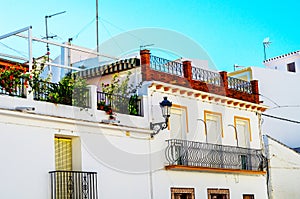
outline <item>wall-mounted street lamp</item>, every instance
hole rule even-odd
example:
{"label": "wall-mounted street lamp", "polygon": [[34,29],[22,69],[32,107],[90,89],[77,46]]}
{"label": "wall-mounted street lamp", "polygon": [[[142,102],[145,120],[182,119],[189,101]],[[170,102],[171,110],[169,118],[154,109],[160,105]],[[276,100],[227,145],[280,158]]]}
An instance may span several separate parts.
{"label": "wall-mounted street lamp", "polygon": [[234,128],[236,141],[237,147],[239,146],[238,142],[238,138],[237,129],[234,125],[230,124],[227,126],[232,127]]}
{"label": "wall-mounted street lamp", "polygon": [[165,121],[164,122],[154,123],[151,122],[150,125],[150,129],[154,131],[153,132],[151,135],[151,137],[152,137],[157,134],[158,134],[160,130],[162,130],[166,129],[168,125],[168,121],[170,116],[171,106],[172,108],[172,102],[171,102],[166,98],[168,97],[164,97],[164,99],[161,103],[160,101],[160,105],[162,112],[162,114],[165,119]]}

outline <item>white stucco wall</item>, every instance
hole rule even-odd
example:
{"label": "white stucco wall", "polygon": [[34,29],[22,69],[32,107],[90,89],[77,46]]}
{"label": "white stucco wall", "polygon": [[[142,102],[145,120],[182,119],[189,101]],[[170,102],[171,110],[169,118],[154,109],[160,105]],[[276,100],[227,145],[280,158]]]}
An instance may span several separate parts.
{"label": "white stucco wall", "polygon": [[34,126],[25,125],[21,123],[15,123],[19,120],[13,117],[7,122],[7,117],[0,114],[0,137],[1,135],[0,144],[0,155],[1,161],[0,170],[1,174],[0,183],[0,188],[1,198],[22,198],[27,199],[42,198],[46,199],[50,195],[48,187],[49,186],[48,179],[49,175],[48,172],[54,169],[54,149],[53,134],[50,129],[46,128]]}
{"label": "white stucco wall", "polygon": [[270,199],[294,198],[300,198],[300,192],[299,188],[300,178],[300,154],[291,149],[272,138],[265,136],[266,143],[266,147],[268,151],[269,167]]}
{"label": "white stucco wall", "polygon": [[265,64],[266,68],[271,69],[282,71],[287,71],[287,64],[294,62],[295,62],[295,65],[296,73],[300,73],[300,56],[299,52],[292,54],[285,56],[284,56],[281,58],[277,58],[264,63],[264,66]]}
{"label": "white stucco wall", "polygon": [[[234,125],[234,116],[249,118],[251,131],[252,140],[250,143],[250,148],[259,149],[261,148],[261,138],[259,130],[259,124],[258,117],[255,112],[248,109],[245,109],[234,107],[225,106],[219,103],[197,99],[193,97],[184,97],[179,93],[166,93],[162,91],[153,90],[149,90],[149,115],[150,121],[155,122],[163,121],[160,111],[159,102],[162,101],[163,97],[167,96],[169,101],[176,105],[187,107],[188,117],[188,132],[186,136],[187,140],[189,140],[201,142],[205,142],[206,140],[204,123],[197,119],[204,119],[204,111],[209,111],[216,112],[222,114],[222,123],[223,131],[222,144],[226,145],[237,146],[237,141],[235,138],[235,132],[234,128],[227,125]],[[170,134],[168,134],[168,139],[170,139]]]}
{"label": "white stucco wall", "polygon": [[161,171],[154,174],[154,184],[156,185],[154,188],[154,198],[170,198],[170,194],[168,190],[172,187],[179,188],[185,187],[186,188],[195,188],[195,199],[200,199],[207,198],[207,189],[211,188],[216,189],[229,189],[230,193],[230,198],[235,199],[243,198],[242,195],[245,194],[252,194],[258,199],[267,199],[267,195],[266,182],[265,176],[250,176],[238,174],[224,174],[208,173],[204,172],[172,171],[165,172]]}
{"label": "white stucco wall", "polygon": [[[122,81],[127,77],[129,71],[130,72],[131,72],[129,84],[130,85],[131,83],[134,87],[139,84],[142,80],[141,73],[141,68],[139,67],[137,67],[126,71],[122,71],[118,73],[118,80],[119,78],[121,82]],[[110,84],[113,74],[109,74],[111,75],[100,76],[89,78],[88,77],[87,82],[89,85],[93,85],[97,86],[97,90],[100,91],[102,90],[102,83],[105,84]]]}

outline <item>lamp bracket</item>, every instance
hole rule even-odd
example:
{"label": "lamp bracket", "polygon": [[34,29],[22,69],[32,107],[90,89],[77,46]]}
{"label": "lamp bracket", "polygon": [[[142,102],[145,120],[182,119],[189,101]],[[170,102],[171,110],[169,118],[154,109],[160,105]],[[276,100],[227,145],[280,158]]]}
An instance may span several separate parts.
{"label": "lamp bracket", "polygon": [[153,133],[151,133],[151,137],[152,137],[157,134],[158,134],[160,130],[163,130],[167,128],[168,124],[168,120],[164,121],[166,122],[162,122],[154,123],[150,122],[150,129],[153,130]]}

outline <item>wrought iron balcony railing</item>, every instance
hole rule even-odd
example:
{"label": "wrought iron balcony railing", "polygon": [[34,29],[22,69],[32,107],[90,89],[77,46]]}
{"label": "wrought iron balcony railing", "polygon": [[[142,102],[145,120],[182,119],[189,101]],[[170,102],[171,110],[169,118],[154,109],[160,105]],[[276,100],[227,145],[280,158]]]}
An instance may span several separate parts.
{"label": "wrought iron balcony railing", "polygon": [[245,92],[251,94],[252,94],[252,87],[250,82],[235,78],[231,77],[228,77],[228,88],[231,89],[236,90],[241,92]]}
{"label": "wrought iron balcony railing", "polygon": [[126,97],[119,95],[110,94],[98,91],[97,94],[97,109],[107,111],[106,109],[110,108],[114,111],[118,113],[127,114],[131,115],[142,116],[142,106],[141,99],[138,98],[138,96],[134,95],[130,97]]}
{"label": "wrought iron balcony railing", "polygon": [[252,149],[230,146],[212,144],[197,142],[182,140],[173,139],[171,140],[167,140],[168,145],[165,152],[166,156],[169,166],[176,165],[198,167],[215,168],[230,169],[243,170],[258,171],[262,171],[266,163],[265,157],[263,155],[261,150]]}
{"label": "wrought iron balcony railing", "polygon": [[177,61],[172,61],[162,58],[154,56],[151,55],[150,60],[150,67],[155,70],[171,74],[179,76],[183,76],[183,67],[182,63],[176,62]]}
{"label": "wrought iron balcony railing", "polygon": [[192,76],[194,80],[198,80],[206,83],[215,85],[220,86],[221,84],[221,77],[219,73],[206,70],[205,70],[201,68],[192,67]]}
{"label": "wrought iron balcony railing", "polygon": [[51,199],[96,199],[98,198],[97,187],[97,173],[95,172],[89,172],[69,171],[51,171],[50,174],[51,195]]}

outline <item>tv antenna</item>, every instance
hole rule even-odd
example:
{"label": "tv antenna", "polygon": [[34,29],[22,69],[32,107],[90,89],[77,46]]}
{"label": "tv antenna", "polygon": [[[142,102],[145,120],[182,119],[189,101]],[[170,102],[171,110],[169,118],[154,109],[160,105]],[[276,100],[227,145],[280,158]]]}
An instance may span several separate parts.
{"label": "tv antenna", "polygon": [[266,48],[268,48],[272,42],[271,42],[269,37],[268,37],[263,40],[264,54],[264,60],[266,60]]}
{"label": "tv antenna", "polygon": [[[53,35],[49,36],[48,31],[48,18],[52,18],[51,17],[65,13],[67,11],[61,11],[63,12],[59,12],[51,15],[46,15],[45,18],[46,36],[42,38],[48,40],[49,38],[53,39],[53,38],[57,37],[57,35]],[[48,58],[49,60],[50,51],[49,44],[47,43],[46,47],[47,51]]]}
{"label": "tv antenna", "polygon": [[140,45],[140,50],[144,49],[146,47],[152,46],[156,44],[147,44],[145,45]]}
{"label": "tv antenna", "polygon": [[244,66],[240,66],[236,64],[234,64],[233,68],[234,66],[234,70],[235,72],[237,68],[244,68]]}

